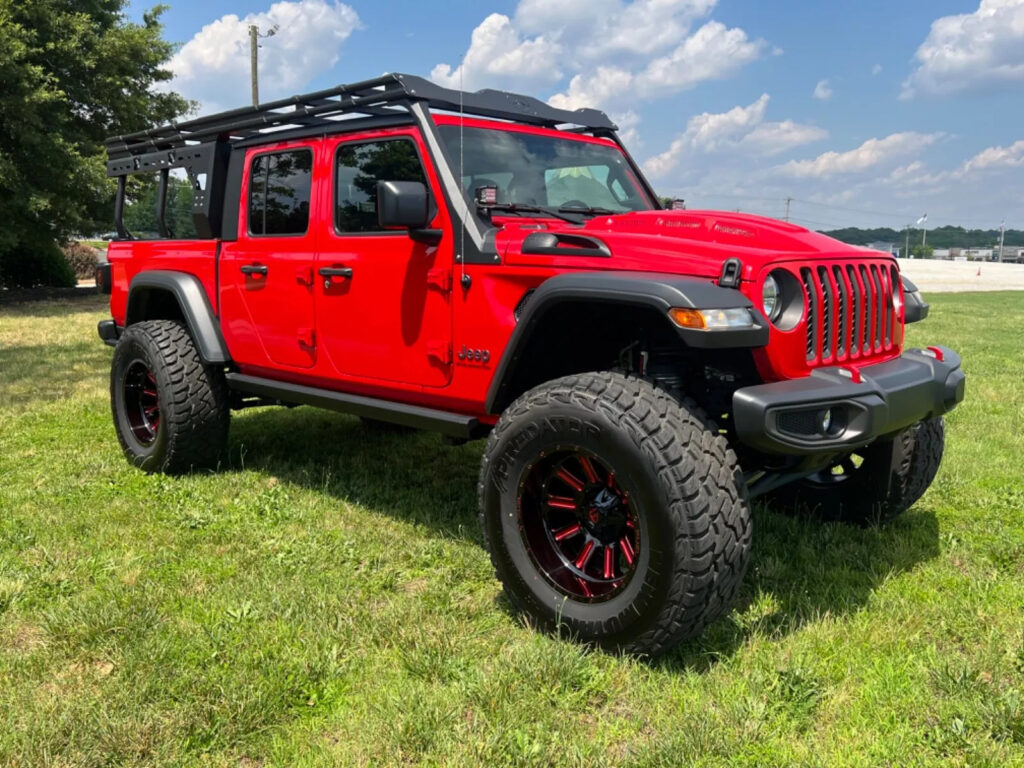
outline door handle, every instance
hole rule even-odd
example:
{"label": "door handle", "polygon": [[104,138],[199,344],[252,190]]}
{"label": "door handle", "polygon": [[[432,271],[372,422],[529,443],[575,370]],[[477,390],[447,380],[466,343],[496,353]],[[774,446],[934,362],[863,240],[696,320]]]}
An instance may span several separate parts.
{"label": "door handle", "polygon": [[264,265],[257,264],[253,265],[245,265],[240,267],[241,272],[246,275],[256,275],[265,276],[268,272],[268,267]]}
{"label": "door handle", "polygon": [[339,277],[348,279],[352,277],[353,273],[353,269],[349,267],[323,267],[318,270],[319,275],[326,278]]}

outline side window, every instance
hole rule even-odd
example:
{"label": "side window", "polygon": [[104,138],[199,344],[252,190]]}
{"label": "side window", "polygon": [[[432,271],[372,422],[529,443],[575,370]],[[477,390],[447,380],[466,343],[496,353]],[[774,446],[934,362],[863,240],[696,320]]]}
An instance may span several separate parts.
{"label": "side window", "polygon": [[312,150],[301,149],[284,152],[260,155],[252,159],[249,192],[249,232],[254,235],[302,235],[308,230],[313,157]]}
{"label": "side window", "polygon": [[338,147],[336,157],[335,190],[335,224],[338,232],[376,232],[381,231],[378,221],[376,191],[377,181],[413,181],[427,184],[423,168],[414,143],[408,139],[393,139],[356,144],[344,144]]}

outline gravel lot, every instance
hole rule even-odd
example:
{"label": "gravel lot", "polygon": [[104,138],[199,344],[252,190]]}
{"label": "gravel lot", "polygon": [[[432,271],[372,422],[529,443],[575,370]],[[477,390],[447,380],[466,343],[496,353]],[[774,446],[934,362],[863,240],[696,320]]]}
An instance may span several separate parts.
{"label": "gravel lot", "polygon": [[1024,264],[943,261],[920,259],[899,259],[901,272],[912,280],[926,295],[930,292],[948,292],[1024,290]]}

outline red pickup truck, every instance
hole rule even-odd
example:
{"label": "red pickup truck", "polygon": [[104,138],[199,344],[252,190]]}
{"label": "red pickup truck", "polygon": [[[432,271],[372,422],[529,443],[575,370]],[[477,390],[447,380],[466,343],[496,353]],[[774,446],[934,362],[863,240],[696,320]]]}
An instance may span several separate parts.
{"label": "red pickup truck", "polygon": [[[782,221],[734,213],[665,209],[601,111],[557,109],[526,96],[495,91],[459,92],[399,74],[109,139],[108,173],[119,181],[114,220],[119,234],[98,277],[110,294],[111,319],[99,323],[99,336],[114,347],[110,396],[117,433],[128,459],[145,471],[175,473],[217,466],[226,445],[230,411],[252,406],[308,404],[466,439],[486,438],[479,483],[480,516],[495,569],[513,603],[539,625],[566,627],[584,640],[633,653],[659,654],[724,613],[748,565],[752,531],[749,498],[767,494],[776,505],[861,524],[889,519],[912,505],[934,478],[944,447],[943,415],[964,397],[959,355],[944,347],[903,349],[904,325],[924,318],[929,308],[890,255],[858,249]],[[122,223],[129,174],[158,173],[158,240],[135,240]],[[193,186],[197,239],[176,239],[164,219],[171,170],[183,169]]]}

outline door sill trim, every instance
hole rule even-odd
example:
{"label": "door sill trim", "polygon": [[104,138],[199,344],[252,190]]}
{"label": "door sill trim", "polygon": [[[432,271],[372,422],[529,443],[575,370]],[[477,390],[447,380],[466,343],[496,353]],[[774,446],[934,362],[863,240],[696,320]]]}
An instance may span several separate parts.
{"label": "door sill trim", "polygon": [[460,438],[473,439],[483,436],[490,429],[475,417],[419,406],[284,382],[236,373],[227,373],[225,377],[230,389],[291,404],[309,405],[424,430],[433,431]]}

